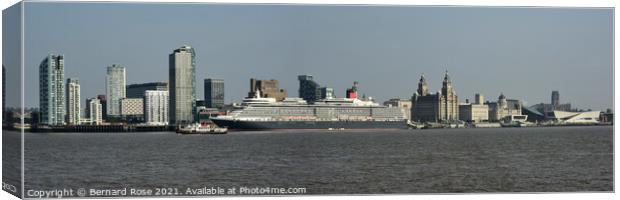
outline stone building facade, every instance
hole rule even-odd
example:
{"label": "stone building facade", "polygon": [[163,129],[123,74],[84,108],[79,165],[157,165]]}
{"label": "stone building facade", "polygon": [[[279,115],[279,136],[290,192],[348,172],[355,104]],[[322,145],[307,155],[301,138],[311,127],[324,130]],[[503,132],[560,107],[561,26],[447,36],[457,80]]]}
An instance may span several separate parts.
{"label": "stone building facade", "polygon": [[458,120],[459,116],[458,98],[452,85],[452,83],[447,71],[446,71],[443,82],[441,91],[434,94],[429,93],[428,85],[424,76],[422,75],[418,84],[418,90],[413,94],[411,102],[412,102],[411,111],[412,121],[425,122],[448,122]]}
{"label": "stone building facade", "polygon": [[505,95],[502,93],[499,97],[497,102],[492,103],[488,103],[489,109],[489,120],[492,121],[500,121],[507,117],[511,116],[512,115],[522,115],[521,106],[522,108],[521,102],[517,100],[507,100]]}
{"label": "stone building facade", "polygon": [[483,103],[483,96],[479,94],[475,94],[475,101],[476,102],[472,103],[467,102],[459,105],[459,119],[466,122],[471,122],[476,123],[485,122],[489,120],[489,107]]}
{"label": "stone building facade", "polygon": [[281,101],[288,96],[286,90],[282,89],[279,88],[279,81],[274,79],[268,80],[262,80],[252,79],[254,78],[250,79],[250,91],[248,94],[248,98],[250,98],[255,97],[258,90],[260,90],[261,97],[268,98],[274,98],[278,101]]}

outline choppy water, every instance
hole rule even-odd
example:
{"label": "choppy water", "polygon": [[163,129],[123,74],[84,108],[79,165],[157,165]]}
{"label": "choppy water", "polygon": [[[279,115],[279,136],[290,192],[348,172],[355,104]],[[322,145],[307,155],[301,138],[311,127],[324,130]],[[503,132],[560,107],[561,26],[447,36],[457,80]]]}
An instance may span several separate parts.
{"label": "choppy water", "polygon": [[310,194],[357,194],[467,192],[547,192],[570,191],[613,191],[613,126],[600,127],[561,127],[539,128],[403,130],[375,131],[296,131],[232,132],[226,135],[178,135],[171,133],[58,133],[41,134],[25,133],[25,183],[26,189],[78,188],[167,187],[227,187],[238,186],[261,187],[305,187]]}

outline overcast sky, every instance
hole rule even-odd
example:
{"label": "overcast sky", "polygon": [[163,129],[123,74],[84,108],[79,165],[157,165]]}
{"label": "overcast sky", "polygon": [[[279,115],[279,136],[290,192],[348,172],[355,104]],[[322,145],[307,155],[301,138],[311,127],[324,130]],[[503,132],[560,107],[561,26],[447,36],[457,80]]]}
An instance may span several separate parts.
{"label": "overcast sky", "polygon": [[239,101],[249,92],[249,78],[277,79],[290,96],[298,96],[297,74],[311,74],[321,86],[334,87],[337,96],[343,97],[346,88],[359,81],[359,91],[380,101],[398,97],[409,98],[416,89],[419,76],[424,72],[432,92],[440,90],[444,71],[448,69],[460,101],[473,98],[474,93],[481,93],[489,100],[495,101],[502,92],[509,98],[522,100],[529,105],[550,101],[551,90],[559,90],[561,103],[570,102],[574,107],[600,110],[613,107],[613,10],[606,8],[512,8],[490,7],[428,7],[254,5],[195,4],[53,3],[29,3],[25,6],[25,26],[26,106],[38,107],[38,65],[48,53],[65,54],[65,76],[80,78],[82,100],[105,93],[105,72],[108,65],[119,64],[127,68],[127,84],[168,80],[168,54],[187,43],[196,49],[197,97],[203,99],[203,78],[221,78],[225,80],[226,102]]}

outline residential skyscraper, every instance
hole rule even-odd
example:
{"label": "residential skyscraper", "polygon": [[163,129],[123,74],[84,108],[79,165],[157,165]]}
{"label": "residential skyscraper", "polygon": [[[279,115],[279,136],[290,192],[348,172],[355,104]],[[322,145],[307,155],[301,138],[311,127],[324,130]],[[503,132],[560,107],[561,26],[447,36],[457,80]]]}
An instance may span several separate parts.
{"label": "residential skyscraper", "polygon": [[313,76],[311,75],[300,75],[298,76],[299,84],[299,97],[307,101],[308,102],[312,102],[316,101],[320,99],[320,85],[313,80]]}
{"label": "residential skyscraper", "polygon": [[124,67],[115,64],[107,67],[106,84],[107,109],[107,115],[110,117],[118,117],[120,114],[120,100],[126,97],[126,86],[125,88],[126,80],[126,71]]}
{"label": "residential skyscraper", "polygon": [[173,51],[169,56],[169,118],[170,124],[179,125],[192,123],[194,119],[194,111],[196,95],[195,92],[195,50],[190,46],[184,46]]}
{"label": "residential skyscraper", "polygon": [[224,97],[225,93],[224,88],[224,80],[222,79],[205,79],[204,82],[204,100],[206,105],[205,106],[209,108],[222,108],[224,105]]}
{"label": "residential skyscraper", "polygon": [[76,125],[80,124],[81,112],[80,91],[80,87],[79,80],[75,78],[68,78],[66,86],[66,96],[67,94],[66,103],[66,123],[70,125]]}
{"label": "residential skyscraper", "polygon": [[65,118],[65,95],[64,72],[64,56],[62,55],[49,54],[40,64],[39,79],[39,96],[41,116],[41,123],[51,125],[60,125],[64,124]]}
{"label": "residential skyscraper", "polygon": [[126,86],[126,98],[143,98],[145,94],[145,91],[149,90],[168,91],[168,83],[166,82],[149,82],[151,83],[131,84]]}
{"label": "residential skyscraper", "polygon": [[102,106],[99,99],[95,98],[91,98],[87,100],[87,106],[86,113],[89,118],[92,125],[98,125],[102,124]]}
{"label": "residential skyscraper", "polygon": [[147,90],[144,97],[144,110],[145,122],[150,125],[167,125],[169,120],[168,119],[168,115],[169,109],[168,105],[169,101],[169,91]]}

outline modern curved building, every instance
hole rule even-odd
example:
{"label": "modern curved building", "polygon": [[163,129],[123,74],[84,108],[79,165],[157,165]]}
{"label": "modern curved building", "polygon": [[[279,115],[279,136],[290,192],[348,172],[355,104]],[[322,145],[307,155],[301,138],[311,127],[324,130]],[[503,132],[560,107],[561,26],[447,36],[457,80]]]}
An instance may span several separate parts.
{"label": "modern curved building", "polygon": [[581,124],[598,123],[599,121],[600,111],[575,112],[561,111],[553,111],[553,116],[552,116],[556,121],[561,123],[576,124]]}

